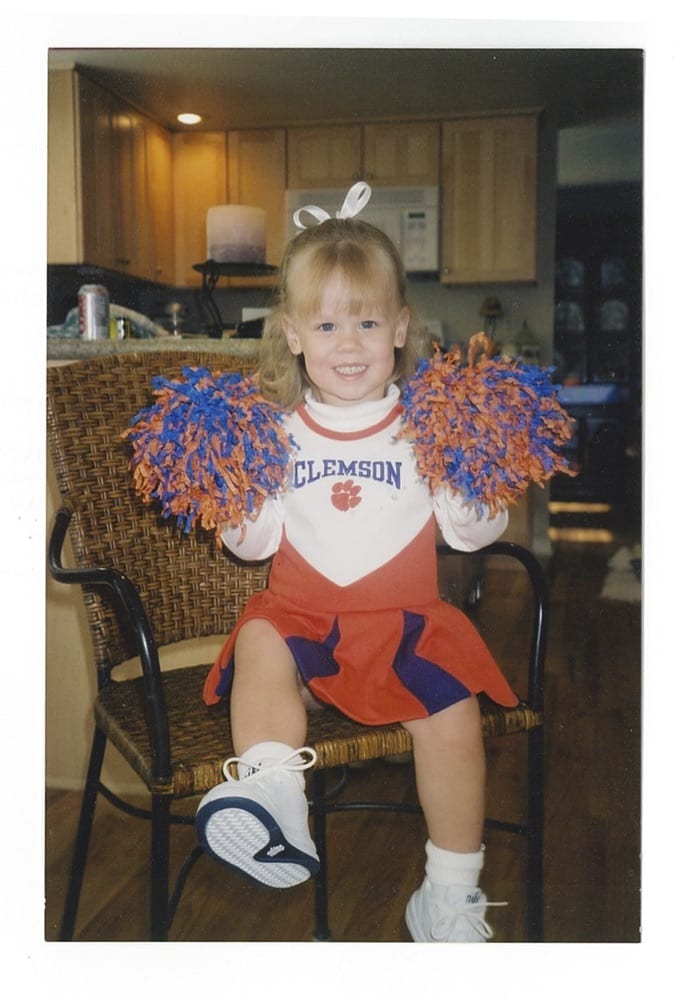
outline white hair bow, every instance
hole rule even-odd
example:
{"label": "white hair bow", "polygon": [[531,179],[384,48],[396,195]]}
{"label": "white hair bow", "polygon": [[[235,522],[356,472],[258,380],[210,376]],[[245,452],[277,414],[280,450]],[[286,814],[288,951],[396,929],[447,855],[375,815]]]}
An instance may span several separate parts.
{"label": "white hair bow", "polygon": [[[336,213],[336,218],[342,219],[354,217],[360,213],[370,199],[372,191],[370,186],[364,182],[358,182],[350,188],[341,207]],[[315,205],[306,205],[296,210],[293,215],[293,222],[297,228],[304,230],[307,226],[301,220],[301,214],[306,212],[316,219],[315,224],[319,224],[331,218],[330,214],[325,210]]]}

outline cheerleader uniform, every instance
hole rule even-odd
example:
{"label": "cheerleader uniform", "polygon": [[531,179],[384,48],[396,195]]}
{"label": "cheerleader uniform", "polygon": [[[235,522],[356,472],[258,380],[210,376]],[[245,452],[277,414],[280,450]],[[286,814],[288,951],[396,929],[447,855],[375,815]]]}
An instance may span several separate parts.
{"label": "cheerleader uniform", "polygon": [[452,548],[471,552],[497,539],[507,526],[507,513],[481,518],[445,487],[432,496],[417,471],[411,444],[396,437],[401,427],[399,391],[393,384],[383,399],[350,406],[332,406],[316,401],[310,394],[285,421],[293,442],[289,486],[283,495],[267,499],[257,519],[222,533],[222,541],[239,559],[258,562],[274,555],[267,589],[253,596],[206,679],[203,696],[207,705],[217,702],[231,688],[235,637],[247,619],[267,619],[284,639],[295,660],[302,679],[316,698],[363,724],[378,725],[425,717],[481,691],[505,707],[519,702],[467,615],[439,598],[437,575],[436,526]]}

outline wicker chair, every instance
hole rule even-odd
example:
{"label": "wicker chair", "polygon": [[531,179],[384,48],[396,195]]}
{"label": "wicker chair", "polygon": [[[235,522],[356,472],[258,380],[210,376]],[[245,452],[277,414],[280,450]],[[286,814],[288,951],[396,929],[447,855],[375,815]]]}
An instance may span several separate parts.
{"label": "wicker chair", "polygon": [[[57,581],[82,585],[98,680],[94,711],[95,727],[60,935],[65,941],[73,937],[96,800],[99,792],[130,814],[151,819],[150,878],[150,939],[165,940],[189,870],[201,852],[198,846],[186,860],[171,895],[169,887],[170,825],[192,819],[170,813],[173,800],[203,794],[222,780],[222,763],[231,752],[227,705],[205,708],[200,694],[208,665],[203,663],[161,673],[157,649],[183,640],[228,633],[250,595],[266,583],[267,566],[242,565],[217,549],[214,539],[199,531],[182,535],[133,493],[126,447],[119,436],[134,414],[150,402],[150,379],[157,374],[178,376],[185,365],[248,371],[250,360],[191,352],[158,351],[105,357],[48,369],[48,436],[62,503],[55,517],[48,552],[49,571]],[[528,939],[539,940],[542,935],[542,681],[547,619],[547,596],[543,575],[534,557],[522,548],[498,542],[486,551],[518,558],[528,571],[536,595],[527,699],[517,709],[507,710],[486,702],[482,705],[486,736],[523,732],[529,734],[527,823],[489,822],[528,837]],[[327,770],[410,751],[410,738],[401,726],[363,727],[330,710],[311,712],[308,740],[319,756],[312,775],[314,831],[322,866],[316,880],[316,939],[329,938],[326,868],[326,814],[344,807],[343,800],[325,793],[324,777]],[[106,743],[117,749],[146,787],[152,799],[149,811],[121,800],[99,781]],[[138,656],[142,665],[140,678],[115,680],[115,667]],[[67,533],[73,548],[74,567],[62,566],[62,549]]]}

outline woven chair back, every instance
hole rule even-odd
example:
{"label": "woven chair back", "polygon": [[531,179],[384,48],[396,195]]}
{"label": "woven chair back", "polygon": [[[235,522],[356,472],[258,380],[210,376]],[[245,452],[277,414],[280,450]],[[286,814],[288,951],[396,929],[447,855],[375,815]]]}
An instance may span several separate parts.
{"label": "woven chair back", "polygon": [[[129,444],[120,437],[136,413],[153,402],[151,378],[160,374],[173,378],[180,376],[183,366],[204,366],[215,372],[228,370],[250,373],[254,359],[194,352],[159,352],[113,355],[47,369],[48,447],[54,463],[59,490],[76,511],[68,531],[75,565],[116,567],[135,583],[145,603],[159,648],[188,639],[229,633],[248,598],[266,584],[268,565],[244,566],[219,549],[214,537],[199,528],[185,535],[172,520],[163,520],[157,505],[144,503],[133,491]],[[93,588],[83,593],[97,668],[106,670],[136,656],[131,635],[121,623],[107,589]]]}

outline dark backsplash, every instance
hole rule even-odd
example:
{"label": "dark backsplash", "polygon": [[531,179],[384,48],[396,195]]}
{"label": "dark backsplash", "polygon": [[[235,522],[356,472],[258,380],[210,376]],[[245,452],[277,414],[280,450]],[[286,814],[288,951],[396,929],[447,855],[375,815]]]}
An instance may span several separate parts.
{"label": "dark backsplash", "polygon": [[47,265],[47,325],[55,325],[63,323],[69,310],[77,305],[77,292],[81,285],[88,283],[104,285],[108,290],[112,302],[139,312],[151,318],[163,317],[166,302],[173,300],[173,289],[168,287],[100,268],[88,266]]}
{"label": "dark backsplash", "polygon": [[[47,326],[63,324],[69,311],[77,305],[77,293],[82,284],[92,283],[105,285],[112,303],[137,311],[162,325],[169,319],[165,307],[171,302],[180,302],[183,307],[183,329],[196,333],[207,332],[211,324],[211,318],[203,301],[200,289],[180,288],[150,282],[113,271],[87,265],[47,265]],[[268,289],[218,289],[215,294],[225,325],[236,325],[241,319],[242,306],[261,307],[270,303],[271,293]]]}

